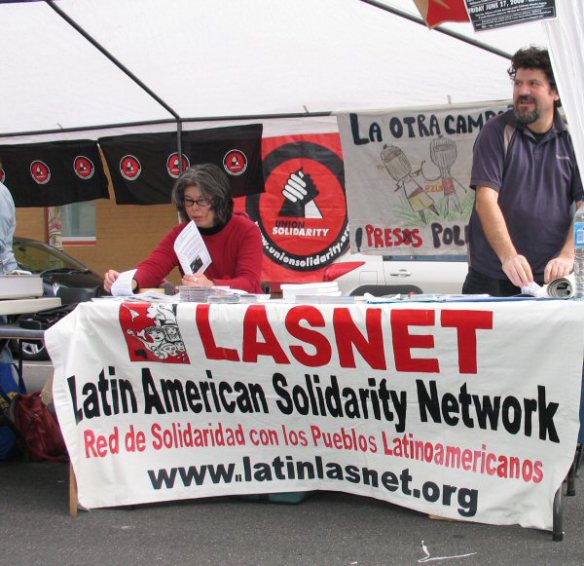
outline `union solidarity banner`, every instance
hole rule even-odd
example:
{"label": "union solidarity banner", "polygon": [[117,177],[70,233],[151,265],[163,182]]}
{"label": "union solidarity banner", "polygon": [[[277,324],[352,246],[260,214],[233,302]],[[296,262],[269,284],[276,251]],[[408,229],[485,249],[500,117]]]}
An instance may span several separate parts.
{"label": "union solidarity banner", "polygon": [[[180,172],[176,135],[173,131],[163,133],[135,134],[102,138],[98,140],[104,154],[112,178],[117,204],[170,204],[172,187]],[[183,171],[194,164],[210,162],[218,165],[228,176],[234,197],[263,192],[264,186],[261,153],[262,124],[250,125],[181,132]]]}
{"label": "union solidarity banner", "polygon": [[60,142],[14,145],[0,145],[0,179],[10,190],[17,207],[57,206],[109,197],[106,177],[104,173],[98,147],[95,141],[87,140],[69,140]]}
{"label": "union solidarity banner", "polygon": [[262,233],[264,245],[263,279],[271,281],[321,281],[324,268],[335,261],[347,250],[349,237],[345,195],[345,180],[339,134],[320,134],[271,137],[263,139],[263,162],[265,181],[265,193],[246,197],[246,211],[259,226]]}
{"label": "union solidarity banner", "polygon": [[236,494],[331,490],[373,497],[425,513],[478,522],[552,529],[552,501],[571,465],[577,441],[583,345],[573,337],[584,335],[584,303],[552,300],[334,305],[297,305],[278,302],[250,305],[141,303],[107,300],[85,303],[45,332],[46,343],[54,365],[54,403],[77,479],[79,503],[91,508]]}
{"label": "union solidarity banner", "polygon": [[375,255],[466,255],[468,223],[474,202],[474,192],[469,188],[473,144],[482,127],[490,117],[507,110],[507,104],[495,104],[487,106],[467,105],[393,111],[381,113],[352,113],[337,116],[342,143],[345,168],[351,251]]}

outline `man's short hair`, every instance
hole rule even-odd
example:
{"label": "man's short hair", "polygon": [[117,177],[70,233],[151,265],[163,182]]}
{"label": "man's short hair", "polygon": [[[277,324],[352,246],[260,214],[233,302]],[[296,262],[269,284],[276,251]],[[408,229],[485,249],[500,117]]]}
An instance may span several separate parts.
{"label": "man's short hair", "polygon": [[[507,71],[510,78],[514,81],[518,69],[539,69],[543,71],[550,85],[555,91],[559,93],[556,83],[548,51],[547,49],[532,46],[520,49],[511,57],[511,65]],[[559,99],[555,104],[555,107],[559,107],[561,103]]]}
{"label": "man's short hair", "polygon": [[548,50],[532,46],[518,50],[511,59],[511,66],[507,71],[510,78],[515,81],[517,70],[521,68],[526,69],[538,69],[542,70],[551,86],[557,91],[557,88],[549,55]]}

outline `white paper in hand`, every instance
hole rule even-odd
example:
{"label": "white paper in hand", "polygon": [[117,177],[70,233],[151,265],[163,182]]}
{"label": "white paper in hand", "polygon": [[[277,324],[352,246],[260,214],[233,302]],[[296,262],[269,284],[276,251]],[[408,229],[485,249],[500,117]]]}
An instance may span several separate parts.
{"label": "white paper in hand", "polygon": [[118,278],[116,280],[112,285],[111,290],[111,294],[114,296],[129,296],[133,295],[132,283],[134,275],[137,270],[135,269],[133,270],[125,271],[119,274]]}
{"label": "white paper in hand", "polygon": [[521,294],[534,296],[535,297],[540,297],[545,296],[545,289],[533,280],[527,285],[521,287]]}
{"label": "white paper in hand", "polygon": [[210,255],[194,221],[190,221],[186,227],[181,232],[175,241],[174,245],[174,249],[184,273],[188,275],[203,273],[211,263]]}

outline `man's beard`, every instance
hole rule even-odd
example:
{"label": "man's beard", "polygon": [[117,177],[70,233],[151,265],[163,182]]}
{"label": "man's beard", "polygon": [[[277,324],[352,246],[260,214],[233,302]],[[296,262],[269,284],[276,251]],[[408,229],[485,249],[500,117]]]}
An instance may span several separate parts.
{"label": "man's beard", "polygon": [[531,103],[535,103],[535,101],[529,97],[520,97],[514,105],[514,113],[515,117],[520,124],[527,125],[532,123],[538,120],[540,116],[538,109],[536,104],[534,110],[530,112],[526,111],[521,111],[518,106],[521,103],[529,102]]}

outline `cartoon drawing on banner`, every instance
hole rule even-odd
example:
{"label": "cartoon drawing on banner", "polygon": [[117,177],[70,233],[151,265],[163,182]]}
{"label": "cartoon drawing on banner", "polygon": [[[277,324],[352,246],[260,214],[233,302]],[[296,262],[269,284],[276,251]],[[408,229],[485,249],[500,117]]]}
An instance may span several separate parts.
{"label": "cartoon drawing on banner", "polygon": [[[444,197],[445,209],[445,218],[449,213],[451,204],[454,206],[458,213],[462,214],[463,210],[454,185],[455,180],[452,175],[451,169],[455,162],[457,157],[457,147],[455,142],[448,138],[439,137],[433,140],[430,145],[430,156],[431,160],[439,169]],[[467,189],[457,181],[457,182],[467,193]]]}
{"label": "cartoon drawing on banner", "polygon": [[120,307],[120,321],[130,356],[131,361],[163,361],[167,363],[190,363],[176,318],[176,304],[141,304],[123,303]]}
{"label": "cartoon drawing on banner", "polygon": [[[384,145],[380,157],[385,169],[396,182],[395,192],[402,190],[407,202],[406,210],[402,217],[406,220],[410,220],[410,211],[415,212],[426,226],[429,222],[428,211],[433,212],[439,219],[458,219],[464,216],[463,206],[457,192],[457,184],[466,194],[469,190],[452,175],[452,168],[457,158],[458,152],[456,143],[450,138],[439,136],[431,141],[429,145],[429,154],[431,162],[439,169],[439,176],[432,178],[425,175],[424,170],[425,160],[421,161],[420,166],[417,170],[413,170],[410,161],[402,149],[394,145],[390,146]],[[423,187],[418,180],[419,176],[423,178]],[[435,200],[441,192],[443,197],[439,200]]]}
{"label": "cartoon drawing on banner", "polygon": [[421,168],[414,172],[410,163],[404,152],[397,146],[390,146],[384,145],[380,156],[385,169],[396,182],[396,188],[394,192],[402,190],[405,197],[411,209],[419,215],[425,225],[428,221],[425,211],[430,210],[438,217],[438,211],[433,200],[422,186],[417,182],[416,177],[421,176]]}

